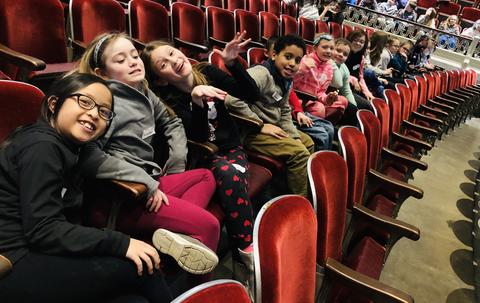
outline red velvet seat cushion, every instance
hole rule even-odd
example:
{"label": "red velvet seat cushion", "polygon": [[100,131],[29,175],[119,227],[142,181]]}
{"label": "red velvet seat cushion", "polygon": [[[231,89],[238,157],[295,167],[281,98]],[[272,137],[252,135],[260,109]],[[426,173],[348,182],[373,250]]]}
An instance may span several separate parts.
{"label": "red velvet seat cushion", "polygon": [[383,195],[377,194],[372,199],[368,205],[367,205],[369,209],[374,210],[376,213],[390,217],[391,217],[396,206],[396,203],[395,203]]}
{"label": "red velvet seat cushion", "polygon": [[[410,137],[416,138],[417,139],[421,139],[423,137],[422,134],[422,133],[416,131],[410,130],[406,132],[406,135]],[[423,126],[429,127],[431,126],[427,125],[429,124]]]}
{"label": "red velvet seat cushion", "polygon": [[[385,196],[380,194],[376,194],[368,204],[367,207],[372,210],[379,214],[389,217],[393,217],[393,215],[396,205],[394,202]],[[382,244],[386,243],[389,237],[389,233],[385,231],[385,230],[381,228],[377,228],[374,226],[365,226],[366,230],[366,234],[371,236],[375,238],[375,240]]]}
{"label": "red velvet seat cushion", "polygon": [[407,144],[399,143],[395,143],[392,149],[397,152],[407,155],[412,156],[415,150],[413,146]]}
{"label": "red velvet seat cushion", "polygon": [[248,186],[249,184],[248,193],[249,197],[254,197],[269,183],[272,178],[272,173],[266,168],[257,164],[249,162],[249,173]]}
{"label": "red velvet seat cushion", "polygon": [[383,173],[388,176],[397,180],[404,180],[405,176],[405,174],[404,174],[398,170],[392,165],[388,166],[383,168]]}
{"label": "red velvet seat cushion", "polygon": [[379,279],[383,265],[384,258],[385,254],[385,248],[370,237],[365,237],[354,247],[349,255],[344,257],[344,261],[343,263],[356,271],[374,279]]}
{"label": "red velvet seat cushion", "polygon": [[[377,280],[379,279],[383,265],[383,261],[385,253],[385,249],[371,238],[369,237],[365,237],[360,241],[346,258],[344,258],[344,264],[360,273]],[[339,287],[337,284],[332,291],[333,295],[332,302],[341,303],[367,303],[374,302],[359,294],[349,290],[347,287]]]}

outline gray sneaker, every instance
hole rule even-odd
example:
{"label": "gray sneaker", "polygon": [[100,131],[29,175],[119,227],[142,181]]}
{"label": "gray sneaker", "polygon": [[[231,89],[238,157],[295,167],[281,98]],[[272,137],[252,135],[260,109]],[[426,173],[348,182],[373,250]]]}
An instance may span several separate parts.
{"label": "gray sneaker", "polygon": [[164,229],[159,229],[154,232],[152,240],[155,247],[162,253],[172,256],[181,268],[190,273],[197,274],[204,274],[212,271],[218,263],[218,258],[216,254],[201,242],[189,236],[172,232]]}

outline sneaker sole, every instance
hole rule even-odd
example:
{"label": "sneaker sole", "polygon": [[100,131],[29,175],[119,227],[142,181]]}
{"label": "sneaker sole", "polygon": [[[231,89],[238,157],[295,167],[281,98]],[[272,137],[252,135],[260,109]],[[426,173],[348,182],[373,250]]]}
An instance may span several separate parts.
{"label": "sneaker sole", "polygon": [[218,263],[218,256],[209,249],[200,245],[190,242],[184,239],[179,235],[165,230],[157,230],[153,236],[153,244],[159,251],[173,257],[181,268],[190,273],[197,274],[204,274],[212,271]]}

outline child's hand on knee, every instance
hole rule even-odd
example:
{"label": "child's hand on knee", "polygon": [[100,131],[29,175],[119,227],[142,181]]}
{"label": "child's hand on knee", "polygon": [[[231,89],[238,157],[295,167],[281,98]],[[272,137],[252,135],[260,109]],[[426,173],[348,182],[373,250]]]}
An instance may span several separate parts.
{"label": "child's hand on knee", "polygon": [[309,127],[309,128],[313,126],[313,121],[307,116],[302,112],[298,112],[297,115],[297,121],[300,126],[304,126]]}
{"label": "child's hand on knee", "polygon": [[126,257],[134,262],[137,268],[138,275],[143,275],[143,263],[145,263],[149,274],[153,274],[153,270],[154,268],[158,270],[160,267],[160,258],[158,253],[156,249],[152,246],[142,241],[130,238],[130,242],[126,253]]}
{"label": "child's hand on knee", "polygon": [[150,212],[158,212],[158,211],[162,205],[162,203],[169,205],[168,197],[161,191],[157,189],[153,195],[147,200],[146,207]]}
{"label": "child's hand on knee", "polygon": [[272,124],[267,124],[269,123],[265,124],[264,124],[260,132],[263,134],[270,135],[278,139],[281,139],[289,137],[287,133],[282,129],[279,127]]}

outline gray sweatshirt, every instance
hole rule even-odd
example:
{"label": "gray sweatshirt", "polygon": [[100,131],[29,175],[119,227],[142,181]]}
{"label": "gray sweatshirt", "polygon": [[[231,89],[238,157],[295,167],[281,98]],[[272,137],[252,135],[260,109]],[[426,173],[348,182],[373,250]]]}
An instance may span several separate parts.
{"label": "gray sweatshirt", "polygon": [[[169,112],[164,104],[152,91],[147,88],[144,93],[137,90],[132,87],[117,81],[109,80],[109,86],[114,95],[114,110],[116,114],[105,136],[96,142],[92,142],[85,147],[81,157],[82,168],[85,175],[92,178],[105,179],[111,179],[143,183],[148,187],[149,195],[153,194],[159,185],[157,180],[160,175],[178,173],[185,171],[187,152],[187,142],[185,132],[181,120]],[[169,158],[162,169],[154,160],[154,148],[152,144],[155,133],[163,133],[169,147]]]}
{"label": "gray sweatshirt", "polygon": [[300,137],[297,130],[292,121],[291,109],[289,103],[290,89],[287,93],[283,94],[282,90],[275,82],[273,77],[265,66],[257,65],[246,70],[255,81],[262,97],[262,98],[252,103],[248,103],[232,96],[228,95],[225,100],[226,107],[232,112],[249,118],[278,126],[286,132],[292,138],[296,139]]}

